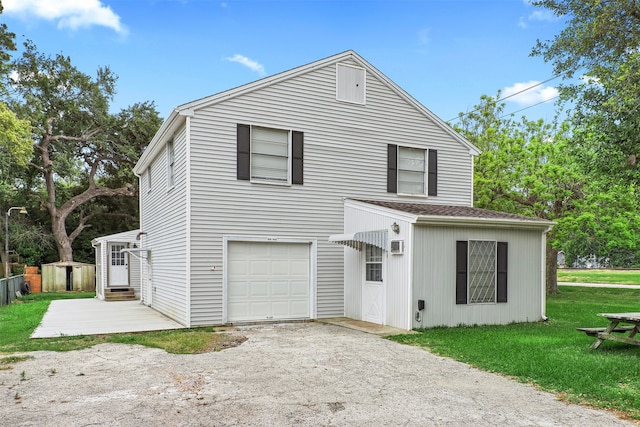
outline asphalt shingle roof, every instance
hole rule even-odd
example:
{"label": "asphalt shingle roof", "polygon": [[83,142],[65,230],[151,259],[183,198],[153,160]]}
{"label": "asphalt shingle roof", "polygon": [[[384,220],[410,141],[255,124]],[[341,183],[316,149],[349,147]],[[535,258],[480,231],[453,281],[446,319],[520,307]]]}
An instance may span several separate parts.
{"label": "asphalt shingle roof", "polygon": [[553,223],[550,221],[534,217],[523,216],[514,214],[470,207],[465,206],[445,205],[441,205],[422,203],[396,202],[353,199],[358,201],[399,211],[421,216],[430,216],[485,219],[504,220],[531,222],[548,222]]}

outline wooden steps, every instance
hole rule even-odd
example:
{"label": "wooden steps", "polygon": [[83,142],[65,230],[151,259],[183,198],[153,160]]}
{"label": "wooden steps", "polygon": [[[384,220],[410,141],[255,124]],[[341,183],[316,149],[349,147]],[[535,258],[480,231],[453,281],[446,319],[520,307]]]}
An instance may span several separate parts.
{"label": "wooden steps", "polygon": [[105,289],[105,300],[110,302],[115,301],[127,301],[136,300],[134,289],[130,287],[109,287]]}

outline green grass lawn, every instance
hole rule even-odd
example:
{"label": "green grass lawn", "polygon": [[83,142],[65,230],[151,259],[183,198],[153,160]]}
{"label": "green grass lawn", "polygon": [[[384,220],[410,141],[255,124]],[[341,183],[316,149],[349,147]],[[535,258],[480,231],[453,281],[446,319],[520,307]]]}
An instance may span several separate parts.
{"label": "green grass lawn", "polygon": [[[187,329],[153,332],[60,337],[44,339],[31,339],[30,336],[41,321],[48,308],[50,301],[56,299],[89,298],[94,297],[96,293],[62,292],[60,293],[42,293],[27,295],[8,305],[0,307],[0,354],[40,350],[59,351],[68,351],[86,348],[97,344],[109,342],[114,343],[137,344],[163,349],[171,353],[189,354],[220,350],[240,344],[244,338],[221,333],[219,328],[207,328]],[[0,357],[0,369],[9,365],[12,357]]]}
{"label": "green grass lawn", "polygon": [[557,277],[559,282],[572,282],[595,283],[621,284],[640,285],[640,270],[623,270],[591,269],[558,269]]}
{"label": "green grass lawn", "polygon": [[558,394],[567,401],[620,411],[635,419],[640,419],[640,347],[607,341],[596,350],[589,349],[595,339],[575,330],[576,327],[603,327],[609,324],[607,320],[595,315],[602,312],[617,312],[640,311],[640,290],[587,288],[563,288],[561,294],[549,297],[547,305],[548,322],[497,326],[438,328],[422,330],[420,334],[391,337],[396,341],[424,347],[439,355],[448,356],[488,371],[500,373]]}

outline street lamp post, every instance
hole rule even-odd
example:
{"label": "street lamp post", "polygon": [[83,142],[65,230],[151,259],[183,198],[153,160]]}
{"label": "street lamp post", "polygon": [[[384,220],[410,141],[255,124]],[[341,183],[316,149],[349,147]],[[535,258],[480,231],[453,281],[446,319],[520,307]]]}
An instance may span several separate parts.
{"label": "street lamp post", "polygon": [[10,207],[7,211],[5,217],[5,278],[9,278],[9,225],[8,227],[9,222],[9,218],[12,210],[19,210],[19,214],[27,214],[27,209],[23,206],[19,207]]}

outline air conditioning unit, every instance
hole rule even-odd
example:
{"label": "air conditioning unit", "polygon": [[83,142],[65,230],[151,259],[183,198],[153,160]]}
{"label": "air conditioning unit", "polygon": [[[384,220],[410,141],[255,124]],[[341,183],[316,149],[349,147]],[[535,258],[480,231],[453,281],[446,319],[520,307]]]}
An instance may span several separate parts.
{"label": "air conditioning unit", "polygon": [[391,240],[390,251],[391,254],[396,255],[403,254],[404,250],[404,241],[402,240]]}

